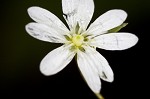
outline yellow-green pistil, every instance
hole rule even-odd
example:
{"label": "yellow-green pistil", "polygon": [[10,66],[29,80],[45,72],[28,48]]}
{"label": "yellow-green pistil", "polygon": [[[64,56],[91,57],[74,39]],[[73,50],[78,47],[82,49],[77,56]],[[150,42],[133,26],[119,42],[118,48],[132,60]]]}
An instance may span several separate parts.
{"label": "yellow-green pistil", "polygon": [[78,34],[74,36],[73,35],[72,42],[76,47],[80,47],[83,43],[84,41],[84,37],[82,35],[78,35]]}
{"label": "yellow-green pistil", "polygon": [[79,27],[79,24],[77,24],[70,32],[71,35],[69,36],[65,35],[66,40],[70,42],[66,42],[72,45],[70,49],[71,50],[76,51],[74,50],[78,51],[76,50],[85,51],[83,47],[83,45],[86,45],[88,41],[88,38],[86,37],[88,37],[85,33],[83,34],[84,31]]}

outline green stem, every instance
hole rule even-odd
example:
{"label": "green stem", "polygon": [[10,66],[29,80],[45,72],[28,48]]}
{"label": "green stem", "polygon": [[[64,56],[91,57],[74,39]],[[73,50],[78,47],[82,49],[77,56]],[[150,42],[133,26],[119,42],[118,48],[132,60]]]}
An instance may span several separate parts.
{"label": "green stem", "polygon": [[94,94],[99,98],[97,99],[104,99],[104,98],[101,94],[97,93]]}

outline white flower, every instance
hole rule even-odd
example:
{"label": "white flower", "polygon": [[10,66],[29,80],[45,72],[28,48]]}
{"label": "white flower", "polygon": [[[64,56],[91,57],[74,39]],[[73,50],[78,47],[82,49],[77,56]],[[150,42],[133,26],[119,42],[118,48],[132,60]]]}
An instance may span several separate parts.
{"label": "white flower", "polygon": [[63,45],[47,54],[41,62],[40,67],[40,71],[45,75],[52,75],[57,73],[63,69],[72,60],[75,55],[77,55],[77,60],[78,66],[84,77],[88,85],[94,93],[99,93],[101,87],[101,83],[99,77],[105,81],[112,82],[114,78],[113,72],[109,65],[107,61],[100,53],[96,51],[96,48],[101,48],[107,50],[122,50],[127,49],[133,46],[137,43],[138,39],[134,34],[122,32],[123,33],[107,33],[109,30],[121,25],[125,21],[127,14],[125,11],[117,9],[108,11],[99,17],[88,27],[89,22],[90,22],[93,15],[94,9],[94,5],[93,0],[62,0],[63,15],[68,25],[69,25],[69,29],[64,25],[60,19],[50,12],[42,8],[38,7],[30,7],[28,10],[29,15],[35,22],[30,23],[26,25],[26,31],[32,36],[40,40],[55,43],[62,43]]}

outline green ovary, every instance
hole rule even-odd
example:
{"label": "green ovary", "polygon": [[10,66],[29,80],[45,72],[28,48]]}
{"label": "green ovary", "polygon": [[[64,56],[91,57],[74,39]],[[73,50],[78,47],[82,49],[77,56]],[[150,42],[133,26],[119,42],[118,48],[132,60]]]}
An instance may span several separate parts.
{"label": "green ovary", "polygon": [[72,42],[76,47],[80,47],[84,41],[84,37],[81,35],[75,35],[74,37],[73,35]]}

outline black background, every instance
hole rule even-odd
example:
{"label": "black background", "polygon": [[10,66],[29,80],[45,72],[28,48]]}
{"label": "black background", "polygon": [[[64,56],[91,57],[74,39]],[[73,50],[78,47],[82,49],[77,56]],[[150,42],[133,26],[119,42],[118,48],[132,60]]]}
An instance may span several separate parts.
{"label": "black background", "polygon": [[[46,77],[40,73],[39,68],[39,64],[43,57],[49,52],[62,44],[54,44],[40,41],[33,38],[26,33],[25,28],[26,24],[33,21],[31,20],[27,13],[27,8],[33,6],[39,6],[44,8],[50,11],[60,18],[64,23],[65,21],[62,16],[61,0],[17,0],[7,1],[2,0],[0,6],[0,41],[1,45],[0,52],[1,52],[0,57],[0,95],[9,96],[17,98],[27,97],[31,98],[40,97],[52,99],[70,99],[74,98],[79,99],[96,99],[96,97],[86,84],[82,78],[78,69],[75,59],[64,69],[56,75]],[[114,51],[98,50],[108,61],[110,65],[114,72],[114,82],[110,83],[102,81],[102,87],[101,92],[106,99],[130,99],[138,97],[140,99],[144,98],[145,95],[142,94],[145,87],[144,86],[148,79],[146,76],[147,72],[145,70],[148,66],[146,63],[148,58],[147,57],[149,53],[147,52],[149,44],[148,38],[149,32],[150,7],[149,6],[150,2],[147,0],[110,0],[112,1],[104,0],[95,0],[95,12],[93,17],[92,22],[99,16],[105,12],[111,9],[123,9],[128,13],[128,17],[126,22],[130,23],[126,27],[121,30],[135,34],[139,37],[139,41],[137,45],[127,50],[121,51]]]}

